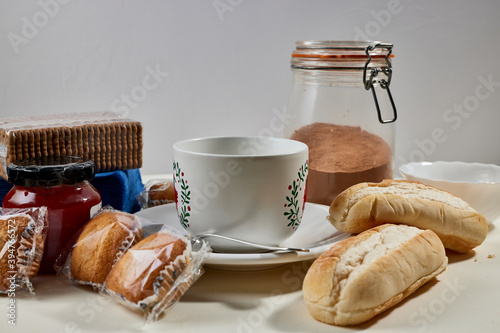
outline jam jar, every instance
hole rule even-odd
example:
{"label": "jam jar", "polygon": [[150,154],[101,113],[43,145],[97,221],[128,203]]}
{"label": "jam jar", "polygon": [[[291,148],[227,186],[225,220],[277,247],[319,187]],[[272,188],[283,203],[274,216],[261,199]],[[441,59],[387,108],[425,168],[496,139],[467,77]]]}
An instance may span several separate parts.
{"label": "jam jar", "polygon": [[54,272],[53,266],[61,251],[65,245],[90,218],[101,208],[101,196],[89,181],[94,177],[95,167],[92,161],[77,157],[65,156],[54,156],[22,160],[10,164],[7,169],[9,182],[14,185],[3,199],[3,208],[22,208],[47,206],[48,215],[48,230],[40,271],[46,273]]}
{"label": "jam jar", "polygon": [[330,205],[338,194],[352,185],[362,182],[379,182],[393,177],[394,123],[397,117],[396,109],[390,89],[392,74],[392,44],[387,42],[357,41],[322,41],[310,40],[297,42],[291,58],[291,67],[293,75],[293,85],[287,109],[284,137],[307,143],[309,150],[309,168],[307,201],[326,205]]}

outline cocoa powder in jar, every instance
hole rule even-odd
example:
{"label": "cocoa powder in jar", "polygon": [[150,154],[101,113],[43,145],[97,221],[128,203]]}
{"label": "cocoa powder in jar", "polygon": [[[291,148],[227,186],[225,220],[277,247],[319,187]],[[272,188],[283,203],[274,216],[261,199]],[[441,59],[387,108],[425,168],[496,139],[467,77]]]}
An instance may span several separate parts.
{"label": "cocoa powder in jar", "polygon": [[293,133],[291,139],[303,142],[309,146],[309,171],[307,183],[307,202],[330,205],[336,196],[349,187],[361,182],[379,182],[393,177],[392,164],[392,152],[390,147],[383,139],[376,135],[363,130],[358,126],[350,126],[322,123],[314,123],[300,128]]}

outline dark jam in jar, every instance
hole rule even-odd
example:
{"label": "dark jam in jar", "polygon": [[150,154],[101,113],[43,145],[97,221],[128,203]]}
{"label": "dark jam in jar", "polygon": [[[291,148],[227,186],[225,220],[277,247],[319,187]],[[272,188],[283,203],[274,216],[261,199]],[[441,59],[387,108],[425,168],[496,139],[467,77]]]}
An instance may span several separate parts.
{"label": "dark jam in jar", "polygon": [[63,247],[90,218],[94,214],[101,208],[101,196],[89,181],[94,177],[95,167],[93,162],[79,157],[57,156],[18,161],[10,164],[8,168],[9,182],[15,184],[3,199],[3,208],[21,208],[46,206],[48,210],[48,230],[40,272],[49,273],[53,272],[53,265]]}

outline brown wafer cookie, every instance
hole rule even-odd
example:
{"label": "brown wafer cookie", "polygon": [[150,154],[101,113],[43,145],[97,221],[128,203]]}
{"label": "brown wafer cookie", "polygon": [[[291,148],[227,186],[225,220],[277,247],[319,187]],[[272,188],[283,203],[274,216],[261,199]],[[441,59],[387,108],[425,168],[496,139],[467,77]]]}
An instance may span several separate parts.
{"label": "brown wafer cookie", "polygon": [[39,158],[42,156],[41,147],[41,146],[40,129],[34,129],[33,132],[34,136],[33,141],[34,139],[34,156],[35,158]]}
{"label": "brown wafer cookie", "polygon": [[28,133],[28,138],[30,143],[29,147],[30,151],[30,158],[34,158],[36,157],[36,153],[37,147],[36,149],[37,144],[36,135],[36,130],[34,129],[30,129]]}
{"label": "brown wafer cookie", "polygon": [[132,142],[133,131],[132,124],[128,121],[125,125],[126,131],[125,135],[124,140],[126,143],[127,150],[126,159],[127,165],[127,169],[131,169],[133,166],[133,140]]}
{"label": "brown wafer cookie", "polygon": [[72,128],[71,126],[72,134],[72,139],[71,141],[73,153],[75,154],[75,156],[83,157],[83,147],[81,141],[81,127],[79,126],[73,126]]}
{"label": "brown wafer cookie", "polygon": [[72,142],[71,144],[72,136],[72,132],[70,128],[65,126],[63,127],[61,127],[61,131],[63,134],[63,140],[62,140],[65,151],[64,156],[72,156],[75,154],[72,149]]}
{"label": "brown wafer cookie", "polygon": [[12,161],[17,159],[16,153],[17,155],[16,146],[16,138],[13,132],[7,131],[6,133],[8,145],[7,146],[7,162],[9,163]]}
{"label": "brown wafer cookie", "polygon": [[105,139],[104,142],[106,149],[105,153],[106,167],[106,171],[110,171],[112,170],[111,151],[111,125],[109,124],[103,124],[104,131],[104,135]]}
{"label": "brown wafer cookie", "polygon": [[132,165],[131,168],[135,168],[137,164],[137,151],[138,147],[137,140],[137,131],[138,131],[136,123],[131,123],[131,127],[132,131],[131,135],[129,134],[131,141],[131,147],[132,145],[131,154],[132,152],[130,161]]}
{"label": "brown wafer cookie", "polygon": [[120,135],[121,155],[122,169],[128,169],[129,164],[128,161],[128,157],[129,151],[127,138],[129,131],[129,129],[126,123],[120,123]]}
{"label": "brown wafer cookie", "polygon": [[115,156],[115,161],[116,167],[118,170],[122,169],[122,164],[123,166],[122,159],[122,152],[123,154],[122,147],[122,139],[121,135],[122,127],[119,123],[115,123],[114,125],[115,131],[115,151],[116,149]]}
{"label": "brown wafer cookie", "polygon": [[87,126],[83,125],[79,126],[79,130],[77,132],[79,136],[78,139],[79,144],[80,142],[82,152],[82,156],[86,159],[89,159],[89,149],[88,134],[88,130]]}
{"label": "brown wafer cookie", "polygon": [[96,163],[96,171],[100,172],[104,172],[105,170],[105,146],[102,142],[104,139],[104,131],[101,124],[96,124],[94,128],[95,141],[96,147],[98,150],[96,148],[96,152],[98,152],[98,163]]}
{"label": "brown wafer cookie", "polygon": [[75,126],[70,126],[72,127],[68,127],[69,131],[69,139],[68,143],[71,150],[71,152],[70,156],[77,156],[81,157],[81,155],[79,155],[78,150],[77,135]]}
{"label": "brown wafer cookie", "polygon": [[51,153],[50,155],[56,156],[60,156],[59,136],[60,135],[59,130],[58,132],[56,128],[51,128],[47,129],[47,131],[48,137],[49,135],[51,139],[48,143],[51,147]]}
{"label": "brown wafer cookie", "polygon": [[22,157],[23,159],[27,159],[30,157],[29,150],[29,139],[28,134],[26,130],[20,130],[22,131],[18,131],[18,135],[21,137],[22,147]]}
{"label": "brown wafer cookie", "polygon": [[77,156],[81,157],[81,155],[79,155],[78,150],[77,134],[75,126],[72,126],[68,128],[69,130],[69,144],[71,148],[71,156]]}
{"label": "brown wafer cookie", "polygon": [[96,128],[92,125],[85,125],[86,131],[87,129],[87,134],[86,141],[88,142],[89,152],[89,159],[95,162],[93,163],[96,164],[96,154],[95,139],[94,141],[95,136],[94,132]]}
{"label": "brown wafer cookie", "polygon": [[137,168],[141,168],[142,166],[142,160],[143,142],[143,128],[141,123],[138,123],[138,163],[136,167]]}
{"label": "brown wafer cookie", "polygon": [[49,148],[47,134],[47,130],[42,128],[43,129],[39,129],[40,139],[40,149],[42,156],[48,156],[49,154]]}
{"label": "brown wafer cookie", "polygon": [[83,143],[82,139],[83,133],[82,134],[83,126],[75,126],[74,129],[75,130],[74,143],[73,149],[77,152],[77,156],[83,157],[85,158],[83,150]]}
{"label": "brown wafer cookie", "polygon": [[105,160],[104,162],[103,155],[105,154],[103,151],[104,147],[101,143],[102,139],[101,136],[103,136],[101,125],[97,124],[94,127],[94,137],[96,149],[96,155],[97,161],[96,166],[97,172],[103,172],[104,170],[104,166]]}
{"label": "brown wafer cookie", "polygon": [[110,158],[110,170],[117,170],[117,157],[116,152],[117,154],[116,143],[117,140],[116,135],[116,124],[111,124],[109,127],[110,133],[109,131],[110,143],[110,147],[111,151]]}
{"label": "brown wafer cookie", "polygon": [[137,132],[136,133],[135,143],[136,147],[135,152],[135,159],[136,163],[135,164],[135,168],[139,168],[142,162],[142,127],[141,123],[137,122],[136,125]]}
{"label": "brown wafer cookie", "polygon": [[96,124],[95,126],[94,124],[89,126],[89,144],[91,140],[92,141],[93,153],[92,157],[92,161],[94,161],[96,172],[100,172],[101,162],[101,147],[99,144],[99,129]]}
{"label": "brown wafer cookie", "polygon": [[34,141],[34,137],[32,131],[32,130],[27,129],[29,130],[23,130],[19,131],[21,134],[23,138],[23,158],[27,159],[28,158],[33,158],[35,149],[33,142]]}
{"label": "brown wafer cookie", "polygon": [[63,128],[54,128],[58,133],[59,152],[60,155],[62,156],[66,156],[66,147],[64,141],[65,134]]}
{"label": "brown wafer cookie", "polygon": [[13,157],[14,159],[12,160],[19,160],[23,159],[22,146],[22,135],[20,135],[17,133],[13,131],[11,133],[14,139],[15,154]]}
{"label": "brown wafer cookie", "polygon": [[65,130],[65,141],[67,153],[68,156],[79,156],[78,153],[78,148],[76,142],[76,132],[74,126],[70,126],[72,127],[66,127]]}
{"label": "brown wafer cookie", "polygon": [[134,167],[134,147],[133,138],[135,129],[132,123],[129,123],[128,126],[127,140],[128,154],[127,158],[128,168],[130,169]]}
{"label": "brown wafer cookie", "polygon": [[110,164],[109,158],[110,152],[110,148],[108,144],[109,139],[108,130],[108,125],[106,124],[101,124],[102,134],[101,138],[102,136],[101,147],[104,147],[102,157],[104,161],[104,170],[108,172],[110,168],[109,164]]}
{"label": "brown wafer cookie", "polygon": [[14,134],[14,136],[16,139],[16,160],[22,160],[23,158],[23,136],[17,131],[12,133]]}

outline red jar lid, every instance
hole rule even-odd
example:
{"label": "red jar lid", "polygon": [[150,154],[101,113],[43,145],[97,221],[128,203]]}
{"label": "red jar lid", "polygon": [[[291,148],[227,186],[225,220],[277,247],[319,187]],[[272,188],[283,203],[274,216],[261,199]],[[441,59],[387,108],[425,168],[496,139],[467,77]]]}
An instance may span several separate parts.
{"label": "red jar lid", "polygon": [[76,184],[83,181],[92,179],[95,174],[95,166],[93,161],[78,157],[68,156],[52,156],[21,160],[9,164],[7,168],[8,180],[11,184],[27,187],[46,187],[62,185],[69,185]]}

